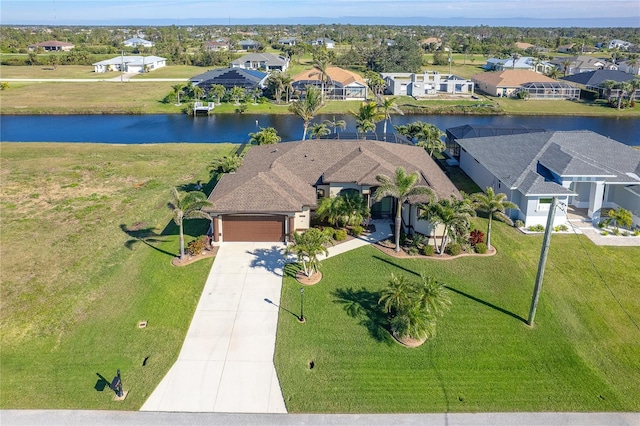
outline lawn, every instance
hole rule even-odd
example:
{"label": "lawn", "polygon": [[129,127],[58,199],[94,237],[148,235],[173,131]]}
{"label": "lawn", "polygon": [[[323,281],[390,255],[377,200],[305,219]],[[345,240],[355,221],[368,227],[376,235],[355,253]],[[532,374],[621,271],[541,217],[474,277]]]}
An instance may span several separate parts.
{"label": "lawn", "polygon": [[[590,411],[640,411],[640,300],[637,296],[640,284],[633,259],[640,259],[640,248],[597,247],[583,236],[554,234],[534,328],[526,325],[542,237],[523,235],[513,228],[496,223],[492,239],[499,252],[493,257],[467,257],[445,261],[422,259],[397,259],[384,254],[373,247],[365,247],[324,261],[322,267],[324,278],[319,284],[304,289],[305,324],[300,324],[295,317],[300,309],[300,285],[291,277],[295,268],[289,266],[284,280],[275,361],[288,412],[372,413],[399,412]],[[453,304],[449,313],[439,321],[437,335],[419,348],[405,348],[390,338],[383,315],[377,303],[379,292],[392,272],[414,277],[421,272],[434,276],[449,287]],[[486,222],[476,218],[475,223],[483,229]]]}
{"label": "lawn", "polygon": [[[178,252],[177,229],[166,206],[171,186],[189,186],[198,180],[209,181],[208,164],[214,159],[235,151],[238,146],[229,144],[175,144],[123,146],[81,144],[2,143],[0,160],[2,184],[0,193],[1,227],[0,241],[2,310],[0,316],[1,339],[0,408],[73,409],[105,409],[138,410],[176,359],[213,260],[207,259],[182,268],[171,267],[171,260]],[[104,379],[110,382],[119,367],[122,372],[124,388],[130,391],[124,402],[114,402]],[[187,242],[205,232],[210,222],[205,220],[185,221]],[[149,321],[146,328],[138,329],[138,321]]]}

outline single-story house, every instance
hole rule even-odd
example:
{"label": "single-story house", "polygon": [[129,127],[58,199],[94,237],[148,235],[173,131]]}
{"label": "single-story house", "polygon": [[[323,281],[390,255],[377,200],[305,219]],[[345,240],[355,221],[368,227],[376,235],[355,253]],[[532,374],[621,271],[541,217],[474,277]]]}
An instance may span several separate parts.
{"label": "single-story house", "polygon": [[610,49],[614,49],[627,50],[632,47],[633,47],[633,44],[627,41],[622,40],[618,39],[614,39],[609,42],[608,47]]}
{"label": "single-story house", "polygon": [[252,90],[256,88],[263,88],[269,74],[255,70],[249,70],[237,68],[222,68],[208,71],[191,78],[190,81],[195,85],[202,88],[207,93],[213,85],[222,85],[229,91],[235,86],[244,88],[248,90]]}
{"label": "single-story house", "polygon": [[150,41],[137,37],[136,37],[125,40],[123,43],[124,46],[129,47],[153,47],[154,43]]}
{"label": "single-story house", "polygon": [[47,41],[30,45],[29,44],[28,51],[34,51],[40,48],[46,51],[68,51],[72,50],[75,46],[71,43],[54,40],[49,40],[51,41]]}
{"label": "single-story house", "polygon": [[[633,212],[633,224],[640,227],[640,151],[591,131],[550,131],[513,135],[457,139],[460,146],[460,168],[482,188],[491,187],[497,192],[505,193],[509,200],[517,204],[520,210],[508,210],[510,218],[522,220],[528,226],[541,224],[545,225],[552,198],[556,196],[561,204],[587,209],[587,214],[595,223],[600,220],[601,210],[621,207]],[[556,212],[554,226],[566,222],[566,209],[559,208]]]}
{"label": "single-story house", "polygon": [[[439,198],[460,197],[460,193],[424,149],[414,146],[373,141],[335,140],[309,140],[251,147],[246,154],[242,165],[234,174],[224,174],[208,198],[215,206],[203,209],[213,216],[213,241],[288,241],[293,232],[308,229],[319,199],[353,191],[361,193],[369,205],[374,218],[393,217],[396,204],[392,198],[387,197],[376,203],[372,196],[379,184],[376,179],[377,175],[382,174],[393,177],[397,167],[402,166],[409,173],[418,172],[420,176],[419,184],[429,186]],[[419,232],[429,236],[433,230],[429,223],[418,219],[418,203],[428,201],[422,197],[410,200],[411,204],[405,206],[403,225],[408,232]]]}
{"label": "single-story house", "polygon": [[216,52],[221,51],[226,51],[230,49],[230,42],[228,38],[224,37],[221,37],[214,40],[208,41],[204,44],[204,50]]}
{"label": "single-story house", "polygon": [[611,70],[615,70],[618,68],[616,64],[610,62],[604,59],[588,56],[579,55],[579,56],[560,58],[556,58],[550,61],[559,71],[565,73],[566,75],[575,74],[605,69]]}
{"label": "single-story house", "polygon": [[460,154],[460,146],[457,140],[465,138],[472,138],[507,135],[515,135],[536,132],[546,132],[547,130],[543,128],[535,127],[516,126],[508,127],[485,125],[477,125],[469,124],[445,129],[445,141],[447,149],[446,154],[456,160],[459,160]]}
{"label": "single-story house", "polygon": [[430,37],[420,41],[421,46],[426,46],[424,47],[430,48],[434,50],[439,48],[442,44],[442,42],[440,38],[434,37]]}
{"label": "single-story house", "polygon": [[513,95],[526,83],[554,83],[558,81],[544,75],[527,70],[507,70],[499,72],[486,72],[474,75],[470,78],[476,84],[476,89],[493,96],[506,97]]}
{"label": "single-story house", "polygon": [[260,45],[261,44],[251,39],[245,39],[247,40],[242,40],[236,43],[240,48],[240,50],[253,50],[257,49]]}
{"label": "single-story house", "polygon": [[489,58],[483,68],[489,71],[520,70],[528,70],[543,74],[545,74],[555,67],[551,63],[531,57],[523,57],[515,58],[511,57],[506,59],[494,58]]}
{"label": "single-story house", "polygon": [[[603,83],[608,80],[614,81],[618,83],[625,82],[629,82],[634,80],[634,76],[621,71],[613,70],[596,70],[598,71],[585,72],[564,77],[560,79],[562,80],[573,83],[579,86],[584,87],[588,90],[598,91],[600,97],[605,98],[610,95],[612,97],[617,97],[620,91],[616,89],[611,90],[609,94],[607,94],[607,89],[602,87]],[[640,90],[637,90],[635,94],[635,99],[640,99]]]}
{"label": "single-story house", "polygon": [[238,68],[260,70],[270,71],[274,70],[285,71],[289,65],[289,58],[280,55],[276,55],[269,53],[252,53],[242,56],[242,57],[231,62],[230,67],[233,68]]}
{"label": "single-story house", "polygon": [[277,43],[286,46],[295,46],[297,42],[297,39],[294,37],[290,37],[288,38],[283,38],[278,40]]}
{"label": "single-story house", "polygon": [[576,43],[569,43],[569,44],[558,46],[557,51],[560,53],[572,53],[574,50],[576,46]]}
{"label": "single-story house", "polygon": [[381,76],[385,82],[385,93],[397,96],[402,95],[421,97],[442,93],[455,94],[474,94],[474,82],[454,75],[441,74],[437,71],[425,71],[422,73],[381,73]]}
{"label": "single-story house", "polygon": [[636,75],[640,75],[640,61],[636,60],[632,61],[621,61],[618,65],[618,70],[619,70],[626,73]]}
{"label": "single-story house", "polygon": [[328,38],[319,38],[310,41],[310,45],[315,46],[323,46],[327,48],[327,49],[331,49],[335,48],[335,41],[332,40]]}
{"label": "single-story house", "polygon": [[[327,97],[334,99],[364,100],[367,98],[368,86],[364,78],[357,74],[348,70],[333,66],[328,66],[326,72],[329,82],[325,82],[324,90]],[[293,77],[292,85],[294,89],[303,92],[307,85],[313,85],[322,89],[321,76],[319,71],[315,69],[311,69],[302,72]]]}
{"label": "single-story house", "polygon": [[93,64],[95,73],[102,73],[110,71],[117,71],[129,73],[141,73],[151,71],[166,66],[166,58],[154,56],[118,56],[111,59],[101,61]]}

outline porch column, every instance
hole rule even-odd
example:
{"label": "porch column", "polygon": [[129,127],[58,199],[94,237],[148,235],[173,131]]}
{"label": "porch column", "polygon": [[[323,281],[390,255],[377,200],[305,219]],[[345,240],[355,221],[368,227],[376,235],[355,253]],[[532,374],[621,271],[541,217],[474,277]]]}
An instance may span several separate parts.
{"label": "porch column", "polygon": [[602,207],[604,192],[604,182],[592,182],[590,190],[588,216],[593,218],[594,214],[598,212]]}
{"label": "porch column", "polygon": [[285,226],[285,242],[288,243],[291,239],[292,235],[295,230],[295,217],[288,217]]}
{"label": "porch column", "polygon": [[219,242],[221,233],[221,225],[220,220],[221,222],[221,217],[219,216],[215,216],[213,222],[214,229],[213,230],[213,241],[215,242]]}

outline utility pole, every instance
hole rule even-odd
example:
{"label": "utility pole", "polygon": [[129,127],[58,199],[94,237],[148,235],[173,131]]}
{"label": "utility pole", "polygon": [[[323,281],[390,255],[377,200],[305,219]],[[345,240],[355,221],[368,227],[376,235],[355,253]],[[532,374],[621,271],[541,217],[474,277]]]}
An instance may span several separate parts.
{"label": "utility pole", "polygon": [[541,290],[545,268],[550,242],[551,234],[553,227],[555,212],[558,200],[556,196],[554,196],[549,210],[545,231],[538,268],[537,273],[532,301],[530,309],[529,318],[527,322],[529,326],[533,326],[534,319]]}

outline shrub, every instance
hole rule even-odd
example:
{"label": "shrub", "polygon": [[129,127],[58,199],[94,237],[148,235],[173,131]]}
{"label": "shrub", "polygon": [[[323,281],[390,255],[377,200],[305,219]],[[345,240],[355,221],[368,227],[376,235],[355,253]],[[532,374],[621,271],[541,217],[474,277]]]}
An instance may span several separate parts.
{"label": "shrub", "polygon": [[633,231],[633,236],[640,236],[640,229],[637,229]]}
{"label": "shrub", "polygon": [[408,249],[408,254],[414,256],[419,254],[419,251],[417,247],[416,247],[413,246]]}
{"label": "shrub", "polygon": [[196,256],[200,254],[204,251],[206,243],[204,235],[192,241],[188,244],[187,251],[191,256]]}
{"label": "shrub", "polygon": [[620,235],[620,230],[618,228],[614,228],[612,232],[613,234],[617,236]]}
{"label": "shrub", "polygon": [[602,231],[601,234],[603,236],[607,236],[609,234],[608,231],[604,230],[606,231]]}
{"label": "shrub", "polygon": [[543,232],[545,231],[545,227],[543,225],[539,224],[535,225],[532,225],[528,227],[528,230],[532,232]]}
{"label": "shrub", "polygon": [[568,230],[568,227],[566,225],[562,224],[562,225],[555,226],[554,229],[555,232],[564,232]]}
{"label": "shrub", "polygon": [[522,228],[526,225],[525,224],[521,219],[520,221],[519,219],[514,221],[514,227],[518,228]]}
{"label": "shrub", "polygon": [[428,245],[424,245],[422,249],[422,253],[426,256],[433,256],[435,252],[435,250],[434,246],[430,245],[426,244]]}
{"label": "shrub", "polygon": [[600,221],[597,226],[599,227],[597,228],[603,229],[605,226],[605,221]]}
{"label": "shrub", "polygon": [[470,234],[470,241],[471,245],[475,247],[477,244],[485,242],[484,241],[484,234],[481,230],[474,229]]}
{"label": "shrub", "polygon": [[447,245],[446,250],[445,248],[446,253],[452,256],[456,256],[460,254],[461,252],[461,246],[456,243],[452,243]]}
{"label": "shrub", "polygon": [[364,231],[364,227],[360,226],[361,225],[356,225],[351,228],[351,231],[352,235],[357,236],[355,237],[362,235],[362,234]]}
{"label": "shrub", "polygon": [[480,254],[484,254],[487,253],[488,249],[486,244],[483,242],[475,245],[475,249],[476,253]]}
{"label": "shrub", "polygon": [[333,236],[336,241],[344,241],[347,237],[347,231],[344,229],[338,229],[334,231],[334,236]]}

